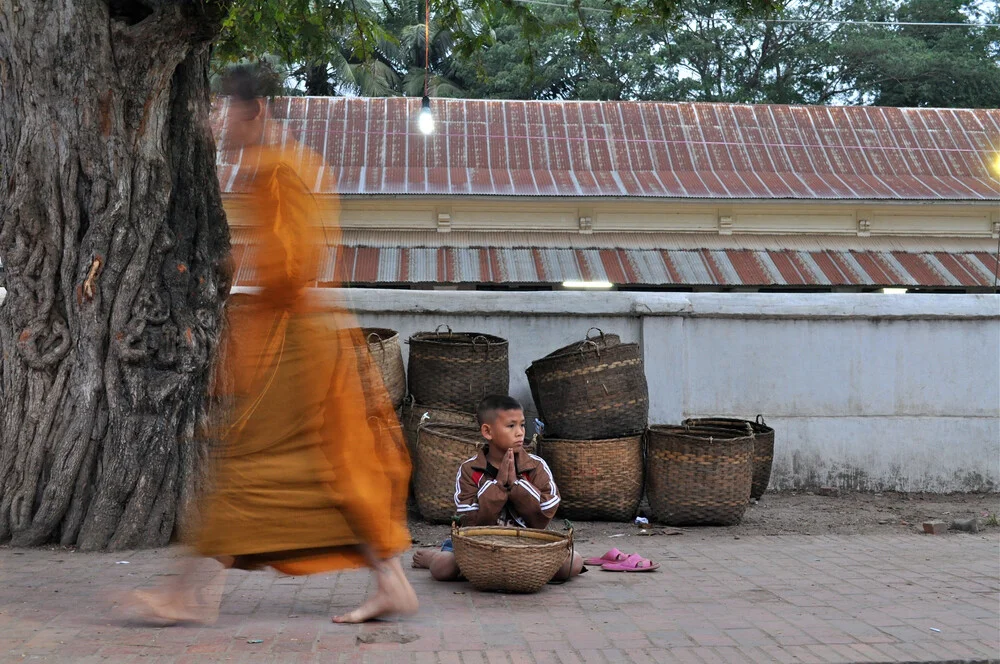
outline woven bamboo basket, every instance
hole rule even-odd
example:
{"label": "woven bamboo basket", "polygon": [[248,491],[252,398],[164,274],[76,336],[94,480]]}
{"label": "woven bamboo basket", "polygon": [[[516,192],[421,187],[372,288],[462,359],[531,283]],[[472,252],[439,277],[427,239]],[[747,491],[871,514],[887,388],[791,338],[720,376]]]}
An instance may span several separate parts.
{"label": "woven bamboo basket", "polygon": [[456,512],[455,495],[456,477],[460,464],[476,455],[482,440],[478,430],[463,425],[426,423],[419,426],[416,447],[416,478],[414,484],[414,492],[419,512],[424,519],[433,522],[447,523]]}
{"label": "woven bamboo basket", "polygon": [[[585,340],[594,342],[599,348],[603,348],[609,345],[620,345],[620,335],[612,334],[606,334],[598,328],[593,327],[588,330]],[[538,382],[534,378],[534,371],[532,367],[529,367],[526,372],[528,378],[532,399],[535,405],[538,416],[543,422],[546,420],[545,414],[542,409],[541,400],[537,392]],[[581,344],[579,340],[549,353],[546,358],[562,355],[577,350]],[[598,331],[598,335],[591,336],[592,331]]]}
{"label": "woven bamboo basket", "polygon": [[509,369],[508,342],[500,337],[477,333],[453,333],[449,327],[447,332],[427,332],[414,334],[410,339],[408,382],[410,394],[416,402],[427,406],[473,413],[483,397],[493,394],[509,394]]}
{"label": "woven bamboo basket", "polygon": [[452,539],[456,562],[462,574],[477,590],[516,593],[534,593],[542,589],[553,577],[562,565],[573,552],[573,539],[572,530],[565,534],[552,531],[495,526],[458,528],[453,526]]}
{"label": "woven bamboo basket", "polygon": [[693,426],[703,426],[732,429],[745,432],[748,425],[755,435],[754,443],[753,476],[750,498],[759,500],[767,490],[772,469],[775,434],[774,429],[766,424],[762,415],[758,415],[755,421],[732,418],[715,417],[711,418],[692,418],[684,420],[683,424]]}
{"label": "woven bamboo basket", "polygon": [[395,410],[399,409],[403,404],[406,393],[406,381],[405,372],[398,332],[383,328],[362,328],[362,332],[367,344],[367,348],[380,373]]}
{"label": "woven bamboo basket", "polygon": [[647,430],[646,489],[652,520],[669,525],[734,525],[741,520],[749,502],[753,468],[754,436],[730,430],[699,427],[653,426]]}
{"label": "woven bamboo basket", "polygon": [[643,481],[643,437],[638,435],[621,438],[589,441],[542,439],[539,444],[540,454],[548,463],[561,497],[559,514],[570,519],[589,520],[631,521],[635,516],[642,497]]}
{"label": "woven bamboo basket", "polygon": [[621,343],[615,335],[604,335],[603,339],[589,338],[573,346],[565,347],[531,364],[526,373],[536,407],[546,426],[546,433],[557,438],[577,440],[598,440],[638,434],[644,430],[648,416],[648,389],[639,344]]}
{"label": "woven bamboo basket", "polygon": [[403,405],[401,419],[403,430],[414,466],[414,473],[417,465],[416,449],[418,428],[422,421],[433,424],[451,424],[460,425],[473,429],[479,429],[475,414],[425,406],[415,403],[411,399],[407,399]]}

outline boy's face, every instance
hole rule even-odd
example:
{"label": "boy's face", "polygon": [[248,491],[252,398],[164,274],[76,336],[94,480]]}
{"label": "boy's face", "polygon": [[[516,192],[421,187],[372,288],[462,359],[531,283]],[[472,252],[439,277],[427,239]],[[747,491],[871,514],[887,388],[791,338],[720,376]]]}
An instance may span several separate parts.
{"label": "boy's face", "polygon": [[523,446],[525,435],[525,419],[523,411],[519,409],[498,411],[492,423],[482,424],[481,433],[498,452],[504,453],[511,448],[517,449]]}

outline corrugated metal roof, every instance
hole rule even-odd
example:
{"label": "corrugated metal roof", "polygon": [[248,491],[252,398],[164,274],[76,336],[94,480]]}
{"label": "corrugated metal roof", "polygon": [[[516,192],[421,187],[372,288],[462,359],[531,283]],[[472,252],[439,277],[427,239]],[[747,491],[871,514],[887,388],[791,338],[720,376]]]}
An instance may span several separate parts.
{"label": "corrugated metal roof", "polygon": [[[341,245],[321,247],[320,283],[373,284],[420,283],[456,284],[467,283],[557,284],[567,280],[604,280],[623,285],[663,285],[772,287],[777,286],[992,287],[997,266],[996,246],[990,240],[926,238],[799,238],[791,236],[726,236],[625,233],[585,236],[571,234],[483,233],[344,232]],[[237,286],[255,286],[253,269],[253,233],[245,229],[233,229],[234,256],[237,261]]]}
{"label": "corrugated metal roof", "polygon": [[[931,109],[628,102],[513,101],[433,99],[438,131],[428,137],[416,130],[419,99],[296,97],[270,100],[271,136],[282,142],[298,141],[321,155],[325,164],[317,179],[317,194],[431,194],[543,196],[604,196],[734,199],[1000,200],[1000,183],[989,170],[1000,149],[1000,111],[993,109]],[[242,152],[218,152],[219,179],[224,193],[244,193],[255,165],[242,162]],[[227,99],[222,98],[213,112],[213,132],[222,139]]]}

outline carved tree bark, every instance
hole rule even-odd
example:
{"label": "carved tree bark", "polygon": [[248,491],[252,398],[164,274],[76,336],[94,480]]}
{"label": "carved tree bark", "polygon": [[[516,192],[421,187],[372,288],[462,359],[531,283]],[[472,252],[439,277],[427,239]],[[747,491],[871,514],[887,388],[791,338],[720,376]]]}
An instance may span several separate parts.
{"label": "carved tree bark", "polygon": [[8,295],[0,308],[2,371],[0,405],[0,542],[31,546],[54,541],[87,549],[156,546],[170,540],[183,500],[191,495],[202,451],[196,434],[229,286],[228,233],[215,171],[215,148],[209,125],[208,60],[225,3],[218,0],[0,0],[0,252]]}

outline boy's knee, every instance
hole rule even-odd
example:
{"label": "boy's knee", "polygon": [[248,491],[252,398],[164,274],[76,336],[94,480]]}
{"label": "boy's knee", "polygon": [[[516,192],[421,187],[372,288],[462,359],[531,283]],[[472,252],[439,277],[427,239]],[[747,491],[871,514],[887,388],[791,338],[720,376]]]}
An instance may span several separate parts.
{"label": "boy's knee", "polygon": [[575,552],[571,557],[567,557],[567,559],[553,577],[554,581],[564,581],[579,574],[583,567],[583,559],[581,555]]}
{"label": "boy's knee", "polygon": [[434,558],[430,566],[430,571],[433,578],[439,581],[453,581],[459,579],[460,573],[454,554],[450,552],[439,552]]}

